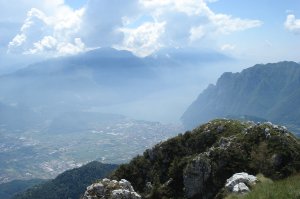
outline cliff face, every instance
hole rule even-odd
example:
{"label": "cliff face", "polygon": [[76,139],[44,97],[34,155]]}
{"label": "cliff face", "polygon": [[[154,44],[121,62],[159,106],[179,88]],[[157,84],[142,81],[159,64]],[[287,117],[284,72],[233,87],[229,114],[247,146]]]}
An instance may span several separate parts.
{"label": "cliff face", "polygon": [[178,198],[182,199],[189,198],[193,199],[210,198],[214,198],[220,191],[225,184],[227,179],[237,172],[246,172],[253,175],[260,173],[272,179],[281,179],[300,171],[300,145],[299,140],[292,135],[285,127],[274,125],[269,122],[263,123],[245,122],[241,122],[233,120],[214,120],[195,129],[191,132],[187,132],[157,145],[151,149],[145,151],[143,155],[135,158],[128,164],[122,165],[115,171],[111,177],[116,180],[126,179],[131,182],[135,190],[144,198]]}
{"label": "cliff face", "polygon": [[244,115],[252,116],[266,119],[270,121],[288,126],[299,132],[300,122],[300,109],[299,105],[300,93],[300,64],[293,62],[281,62],[273,64],[257,65],[244,70],[240,73],[225,73],[220,77],[215,85],[211,85],[199,95],[199,96],[190,106],[182,116],[182,121],[187,128],[193,128],[197,125],[208,121],[214,118],[221,118],[230,116],[237,117]]}

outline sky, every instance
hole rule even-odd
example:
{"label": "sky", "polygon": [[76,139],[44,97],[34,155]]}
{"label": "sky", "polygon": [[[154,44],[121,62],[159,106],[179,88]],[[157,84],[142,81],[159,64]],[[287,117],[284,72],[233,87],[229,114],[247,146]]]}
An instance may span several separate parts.
{"label": "sky", "polygon": [[[177,121],[187,107],[209,83],[215,83],[218,77],[224,72],[236,72],[259,63],[268,63],[286,60],[300,62],[300,0],[294,0],[9,0],[0,0],[0,74],[10,73],[29,64],[46,59],[72,55],[103,47],[110,47],[121,50],[127,50],[140,57],[162,55],[178,48],[180,52],[206,52],[222,54],[230,58],[230,62],[219,62],[175,69],[170,76],[169,71],[165,71],[166,79],[174,87],[158,91],[128,104],[107,108],[118,110],[125,109],[121,114],[131,112],[134,117],[140,111],[140,117],[149,120],[155,119],[170,121]],[[152,112],[148,110],[157,110]]]}
{"label": "sky", "polygon": [[300,41],[300,0],[181,0],[64,0],[0,0],[0,57],[2,61],[0,71],[19,64],[47,58],[71,55],[101,47],[112,47],[117,49],[128,50],[138,56],[143,57],[151,55],[164,48],[192,48],[210,50],[223,53],[236,59],[247,60],[256,63],[275,62],[283,60],[299,61]]}

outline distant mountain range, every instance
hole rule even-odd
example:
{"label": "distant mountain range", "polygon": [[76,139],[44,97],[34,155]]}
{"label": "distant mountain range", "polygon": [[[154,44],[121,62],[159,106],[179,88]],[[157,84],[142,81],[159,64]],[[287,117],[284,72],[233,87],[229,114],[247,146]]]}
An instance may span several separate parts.
{"label": "distant mountain range", "polygon": [[[42,121],[49,120],[67,112],[87,110],[99,111],[111,113],[117,111],[108,108],[111,106],[126,104],[127,105],[154,93],[162,92],[163,90],[174,86],[175,77],[173,77],[175,68],[179,68],[188,64],[195,65],[202,63],[215,62],[230,59],[224,55],[216,52],[201,52],[190,49],[189,51],[178,49],[165,49],[152,56],[143,58],[135,56],[130,52],[125,50],[121,51],[111,48],[100,48],[80,54],[72,56],[55,58],[50,59],[30,65],[12,73],[0,76],[0,124],[14,126],[13,124],[18,122],[18,129],[22,129],[22,125],[27,126],[32,126],[34,122],[39,123]],[[126,114],[126,110],[124,112],[118,114]]]}
{"label": "distant mountain range", "polygon": [[214,118],[221,118],[225,117],[234,118],[240,118],[243,116],[249,116],[257,118],[261,118],[261,120],[267,120],[287,126],[297,133],[300,133],[300,108],[299,104],[300,94],[300,64],[293,62],[288,62],[284,62],[265,64],[258,64],[239,73],[234,73],[228,72],[223,74],[218,80],[216,84],[208,86],[189,107],[183,115],[182,120],[184,124],[187,128],[192,128],[200,124],[208,121]]}
{"label": "distant mountain range", "polygon": [[152,88],[147,85],[149,78],[154,79],[155,75],[148,63],[149,61],[143,59],[135,56],[127,51],[119,51],[112,49],[97,49],[86,53],[75,56],[51,59],[42,62],[36,63],[10,74],[1,76],[0,79],[0,101],[3,103],[13,103],[17,105],[23,104],[35,107],[46,107],[51,109],[55,108],[56,110],[61,109],[73,108],[86,107],[95,106],[99,104],[109,104],[122,102],[136,97],[140,94],[136,91],[143,85],[145,92]]}

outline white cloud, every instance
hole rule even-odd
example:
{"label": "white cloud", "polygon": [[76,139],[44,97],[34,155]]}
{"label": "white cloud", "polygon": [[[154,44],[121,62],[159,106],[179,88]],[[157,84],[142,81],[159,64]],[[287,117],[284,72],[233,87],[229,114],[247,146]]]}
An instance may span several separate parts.
{"label": "white cloud", "polygon": [[[82,16],[84,13],[84,8],[77,10],[73,10],[69,7],[63,4],[62,0],[51,1],[45,0],[45,6],[58,6],[53,10],[49,16],[41,10],[36,8],[32,8],[27,12],[27,16],[19,32],[12,40],[8,45],[8,52],[21,52],[25,54],[48,54],[52,56],[57,56],[69,54],[73,54],[79,50],[83,51],[82,44],[81,46],[82,41],[78,42],[77,35],[80,29],[82,20]],[[61,46],[67,46],[63,48]]]}
{"label": "white cloud", "polygon": [[123,42],[121,46],[115,46],[120,49],[125,49],[131,51],[137,55],[140,56],[146,56],[151,54],[160,48],[162,45],[159,40],[160,40],[161,35],[164,33],[165,29],[165,24],[164,22],[158,23],[150,23],[148,22],[143,24],[135,29],[123,28],[119,30],[124,33],[124,38]]}
{"label": "white cloud", "polygon": [[236,46],[231,44],[225,44],[223,45],[219,48],[223,51],[231,51],[235,50]]}
{"label": "white cloud", "polygon": [[211,12],[209,8],[207,6],[204,0],[140,0],[139,2],[146,8],[151,9],[156,16],[162,15],[166,12],[180,12],[184,13],[189,16],[203,14],[207,14],[207,12]]}
{"label": "white cloud", "polygon": [[190,40],[193,41],[198,40],[204,37],[205,35],[205,31],[203,26],[200,26],[196,27],[192,27],[190,31]]}
{"label": "white cloud", "polygon": [[216,26],[216,32],[218,33],[225,34],[229,34],[234,32],[241,31],[252,28],[258,27],[262,25],[262,22],[258,20],[251,20],[247,19],[233,18],[232,16],[223,14],[214,14],[210,16],[209,17],[210,21]]}
{"label": "white cloud", "polygon": [[26,54],[32,54],[41,53],[47,51],[52,51],[56,46],[58,42],[57,41],[54,37],[50,36],[46,36],[41,40],[39,41],[34,43],[33,46],[34,46],[33,48],[28,50],[29,51],[23,52]]}
{"label": "white cloud", "polygon": [[203,43],[206,38],[211,39],[215,39],[221,35],[227,35],[232,33],[249,29],[261,26],[262,22],[259,20],[243,19],[229,15],[220,13],[215,13],[208,7],[207,2],[213,2],[206,0],[140,0],[140,2],[152,15],[155,21],[162,21],[166,22],[166,26],[164,34],[161,36],[165,46],[179,46],[183,47],[187,45],[199,45],[198,41]]}
{"label": "white cloud", "polygon": [[86,46],[85,45],[81,40],[80,38],[75,38],[73,42],[58,42],[54,37],[50,36],[45,36],[43,39],[33,44],[33,48],[29,49],[24,52],[24,54],[44,54],[52,56],[60,56],[77,54],[86,50]]}
{"label": "white cloud", "polygon": [[124,28],[124,24],[132,22],[132,18],[133,18],[140,14],[139,5],[137,0],[129,0],[122,2],[122,4],[120,0],[89,0],[86,6],[86,10],[83,16],[82,21],[83,21],[82,26],[80,32],[81,37],[87,46],[92,47],[110,47],[114,45],[122,43],[124,37],[123,33],[119,31],[120,28]]}
{"label": "white cloud", "polygon": [[17,34],[13,39],[10,43],[9,41],[9,48],[14,47],[12,46],[18,47],[22,45],[26,40],[26,35],[22,34]]}
{"label": "white cloud", "polygon": [[[93,47],[112,46],[129,50],[140,56],[145,56],[158,50],[162,47],[183,47],[189,45],[199,45],[196,43],[205,39],[205,38],[216,37],[220,34],[231,34],[231,33],[261,26],[262,22],[258,20],[242,19],[223,14],[215,13],[208,7],[207,3],[214,1],[204,0],[145,0],[129,1],[125,4],[119,4],[117,0],[105,0],[99,1],[95,0],[91,0],[86,7],[86,13],[83,17],[83,38],[87,47]],[[138,21],[146,15],[147,20]]]}
{"label": "white cloud", "polygon": [[37,2],[34,0],[28,0],[28,5],[32,6],[20,30],[11,41],[8,46],[10,52],[23,52],[33,54],[39,54],[48,53],[56,56],[79,52],[89,48],[102,47],[116,47],[129,50],[140,56],[145,56],[158,50],[162,47],[183,47],[191,45],[198,46],[211,38],[215,39],[220,35],[224,35],[256,27],[261,26],[262,22],[258,20],[244,19],[224,14],[214,12],[209,8],[208,4],[216,0],[129,0],[124,3],[120,4],[119,0],[89,0],[87,4],[82,9],[74,10],[64,4],[64,0],[42,0]]}
{"label": "white cloud", "polygon": [[288,15],[284,24],[286,29],[291,32],[295,34],[300,34],[300,19],[296,19],[295,15],[291,14],[289,15]]}
{"label": "white cloud", "polygon": [[85,45],[81,40],[80,38],[75,38],[73,43],[59,43],[57,47],[57,49],[60,55],[65,55],[76,54],[82,52],[86,49]]}

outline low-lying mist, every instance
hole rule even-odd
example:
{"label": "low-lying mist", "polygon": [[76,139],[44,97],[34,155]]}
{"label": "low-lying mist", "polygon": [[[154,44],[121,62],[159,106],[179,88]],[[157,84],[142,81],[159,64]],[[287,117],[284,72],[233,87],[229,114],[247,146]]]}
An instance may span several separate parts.
{"label": "low-lying mist", "polygon": [[8,109],[16,113],[20,109],[28,111],[25,118],[19,118],[25,122],[38,119],[50,120],[64,113],[77,111],[111,113],[124,115],[128,117],[141,120],[158,121],[165,123],[178,123],[181,116],[187,107],[208,84],[214,83],[223,72],[241,70],[237,66],[237,61],[222,54],[214,52],[193,52],[192,57],[189,53],[178,50],[167,52],[163,51],[150,57],[142,58],[137,57],[126,51],[119,51],[112,49],[98,49],[86,53],[70,57],[58,58],[48,60],[34,64],[10,74],[1,76],[0,81],[0,100],[2,107],[6,106],[6,113],[1,113],[1,121],[16,120],[8,113]]}

